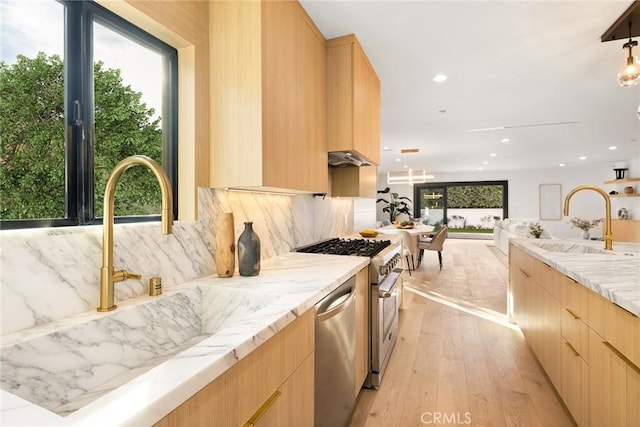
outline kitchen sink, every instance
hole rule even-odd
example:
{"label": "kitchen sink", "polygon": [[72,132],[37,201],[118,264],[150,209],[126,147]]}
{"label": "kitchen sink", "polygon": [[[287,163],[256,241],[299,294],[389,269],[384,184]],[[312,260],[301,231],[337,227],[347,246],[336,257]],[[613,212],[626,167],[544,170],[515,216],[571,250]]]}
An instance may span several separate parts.
{"label": "kitchen sink", "polygon": [[[242,320],[247,320],[278,297],[258,292],[199,284],[175,291],[168,290],[160,297],[141,297],[121,304],[117,310],[107,313],[86,313],[77,323],[69,322],[58,328],[48,325],[39,332],[35,328],[3,338],[0,357],[2,389],[63,416],[70,414],[110,391],[139,376],[207,338],[216,337]],[[207,341],[207,345],[215,345],[215,339]]]}
{"label": "kitchen sink", "polygon": [[595,243],[589,243],[575,242],[563,240],[552,240],[540,239],[540,240],[526,239],[528,243],[548,252],[572,254],[599,255],[632,256],[640,256],[640,251],[637,245],[625,243],[614,242],[614,250],[606,250],[602,249],[603,242],[598,242],[598,247],[593,246]]}
{"label": "kitchen sink", "polygon": [[594,254],[605,254],[612,255],[614,252],[579,243],[568,242],[564,241],[560,242],[548,241],[531,241],[530,243],[546,251],[552,252],[567,253]]}

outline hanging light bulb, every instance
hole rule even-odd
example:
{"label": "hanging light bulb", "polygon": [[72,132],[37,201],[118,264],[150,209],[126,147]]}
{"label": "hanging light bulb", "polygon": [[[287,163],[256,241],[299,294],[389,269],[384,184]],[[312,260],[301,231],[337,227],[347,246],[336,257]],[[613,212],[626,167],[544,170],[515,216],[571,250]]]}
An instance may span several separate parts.
{"label": "hanging light bulb", "polygon": [[625,60],[617,77],[619,84],[623,87],[631,87],[637,85],[640,81],[640,63],[637,57],[634,57],[632,51],[633,47],[638,45],[638,42],[631,39],[631,21],[629,21],[629,41],[623,45],[623,49],[628,49],[628,55]]}

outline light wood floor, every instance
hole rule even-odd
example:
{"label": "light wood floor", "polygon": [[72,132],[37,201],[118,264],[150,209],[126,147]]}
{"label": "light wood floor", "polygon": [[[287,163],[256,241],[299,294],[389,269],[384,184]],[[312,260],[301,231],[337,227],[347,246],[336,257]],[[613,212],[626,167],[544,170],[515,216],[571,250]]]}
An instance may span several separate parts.
{"label": "light wood floor", "polygon": [[421,267],[405,280],[405,304],[400,313],[398,340],[379,390],[362,390],[348,426],[409,426],[432,425],[517,426],[572,426],[571,419],[552,390],[549,381],[542,372],[520,331],[507,322],[506,311],[508,273],[507,258],[488,241],[447,239],[443,253],[443,270],[438,270],[437,252],[427,251]]}

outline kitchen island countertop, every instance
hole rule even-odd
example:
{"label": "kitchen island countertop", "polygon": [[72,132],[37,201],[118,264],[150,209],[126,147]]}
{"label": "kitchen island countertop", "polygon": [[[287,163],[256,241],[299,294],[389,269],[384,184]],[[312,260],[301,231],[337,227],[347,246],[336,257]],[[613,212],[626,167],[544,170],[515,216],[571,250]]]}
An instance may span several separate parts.
{"label": "kitchen island countertop", "polygon": [[606,253],[581,253],[570,250],[566,252],[542,249],[539,245],[547,245],[551,248],[555,245],[571,249],[578,249],[585,246],[595,252],[603,248],[603,242],[563,240],[553,240],[518,238],[510,240],[514,245],[565,275],[635,315],[640,317],[640,244],[614,242],[614,251]]}

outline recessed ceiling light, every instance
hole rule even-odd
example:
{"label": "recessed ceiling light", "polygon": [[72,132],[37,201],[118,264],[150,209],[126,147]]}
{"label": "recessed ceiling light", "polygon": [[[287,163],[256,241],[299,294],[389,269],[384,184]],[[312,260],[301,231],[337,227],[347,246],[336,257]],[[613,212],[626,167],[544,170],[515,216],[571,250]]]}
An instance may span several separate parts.
{"label": "recessed ceiling light", "polygon": [[383,151],[390,151],[392,150],[391,147],[385,146],[384,148],[383,146]]}
{"label": "recessed ceiling light", "polygon": [[488,164],[488,161],[484,161],[483,164],[486,165]]}
{"label": "recessed ceiling light", "polygon": [[580,155],[579,160],[586,160],[587,157],[585,156],[581,156]]}
{"label": "recessed ceiling light", "polygon": [[437,75],[433,77],[433,81],[439,83],[446,81],[448,78],[446,75],[442,74],[437,74]]}
{"label": "recessed ceiling light", "polygon": [[408,165],[403,165],[403,168],[408,168]]}
{"label": "recessed ceiling light", "polygon": [[566,164],[564,163],[560,163],[559,166],[562,167],[566,166]]}
{"label": "recessed ceiling light", "polygon": [[396,162],[400,162],[402,160],[400,158],[396,158],[395,160]]}
{"label": "recessed ceiling light", "polygon": [[503,143],[506,143],[510,141],[510,139],[508,138],[504,138],[500,141]]}
{"label": "recessed ceiling light", "polygon": [[490,153],[489,156],[491,157],[495,157],[498,155],[495,153]]}
{"label": "recessed ceiling light", "polygon": [[617,146],[609,146],[608,149],[611,150],[616,150],[617,148]]}

